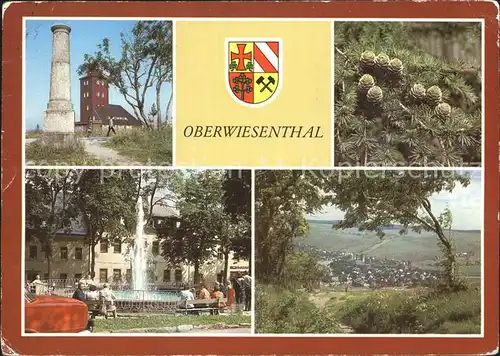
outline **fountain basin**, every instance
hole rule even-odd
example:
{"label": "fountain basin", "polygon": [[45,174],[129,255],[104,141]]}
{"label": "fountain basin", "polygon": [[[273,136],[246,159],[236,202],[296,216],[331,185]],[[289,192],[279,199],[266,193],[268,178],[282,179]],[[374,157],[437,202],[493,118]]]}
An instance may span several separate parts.
{"label": "fountain basin", "polygon": [[173,302],[180,301],[181,297],[179,293],[175,292],[156,291],[134,290],[124,290],[120,291],[113,291],[114,295],[115,295],[117,300],[134,301],[156,301]]}

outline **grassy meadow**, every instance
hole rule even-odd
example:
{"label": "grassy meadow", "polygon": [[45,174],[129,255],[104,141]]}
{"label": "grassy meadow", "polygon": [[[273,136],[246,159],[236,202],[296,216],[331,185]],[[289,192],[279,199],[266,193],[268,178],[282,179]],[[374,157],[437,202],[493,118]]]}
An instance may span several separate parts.
{"label": "grassy meadow", "polygon": [[168,126],[158,130],[130,130],[116,133],[118,135],[111,136],[110,140],[106,143],[106,146],[115,150],[120,154],[129,157],[135,161],[149,165],[172,165],[172,127]]}

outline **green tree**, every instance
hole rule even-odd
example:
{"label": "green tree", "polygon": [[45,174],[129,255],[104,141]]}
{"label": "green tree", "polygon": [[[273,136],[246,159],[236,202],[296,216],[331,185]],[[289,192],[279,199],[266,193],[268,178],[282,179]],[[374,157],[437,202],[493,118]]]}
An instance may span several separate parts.
{"label": "green tree", "polygon": [[380,238],[384,238],[383,226],[401,225],[400,234],[405,234],[410,230],[419,233],[423,231],[434,232],[444,255],[444,281],[447,286],[453,288],[460,285],[457,275],[456,260],[452,236],[444,232],[451,227],[452,220],[451,211],[447,209],[439,215],[432,211],[431,196],[442,191],[452,192],[456,185],[460,184],[465,187],[469,185],[470,179],[469,175],[446,171],[337,171],[332,175],[326,178],[324,187],[325,191],[331,192],[330,202],[345,213],[344,219],[333,227],[337,229],[342,229],[356,227],[361,231],[375,231]]}
{"label": "green tree", "polygon": [[474,23],[453,24],[449,23],[430,23],[426,25],[392,22],[335,22],[335,160],[338,165],[421,166],[453,166],[481,162],[481,88],[479,64],[457,61],[453,62],[428,54],[418,40],[426,33],[431,32],[438,36],[463,38],[464,48],[466,40],[475,41],[480,37],[480,24]]}
{"label": "green tree", "polygon": [[202,263],[216,256],[217,250],[220,246],[221,222],[224,216],[222,201],[223,192],[222,187],[223,176],[221,172],[205,170],[191,173],[186,178],[183,185],[179,187],[178,201],[177,205],[181,219],[178,227],[168,226],[157,228],[157,235],[161,243],[162,255],[171,265],[188,264],[194,266],[194,283],[200,283],[200,267]]}
{"label": "green tree", "polygon": [[318,260],[315,256],[306,253],[292,252],[286,256],[284,273],[285,275],[284,280],[285,286],[291,289],[304,288],[309,292],[310,292],[319,286],[320,282],[326,281],[328,276],[327,268],[318,264]]}
{"label": "green tree", "polygon": [[255,181],[255,199],[256,273],[256,277],[259,281],[264,283],[283,284],[285,279],[284,269],[287,256],[293,251],[295,238],[305,236],[308,228],[304,215],[318,210],[326,203],[327,195],[323,194],[320,188],[323,180],[313,172],[309,171],[305,172],[288,170],[272,171],[257,171]]}
{"label": "green tree", "polygon": [[126,101],[133,109],[136,117],[148,128],[152,128],[148,120],[146,100],[148,89],[153,87],[155,91],[158,128],[161,128],[161,89],[164,84],[172,81],[172,21],[138,21],[134,26],[130,34],[121,33],[121,57],[115,58],[111,53],[111,43],[106,37],[97,47],[97,51],[93,54],[84,54],[84,63],[78,67],[78,74],[83,75],[93,71],[98,71],[105,73],[110,84],[118,89]]}
{"label": "green tree", "polygon": [[144,197],[147,202],[145,209],[146,226],[151,224],[154,216],[154,210],[155,206],[161,206],[175,208],[175,203],[182,188],[184,177],[184,172],[179,170],[142,170],[140,174],[140,188],[137,193]]}
{"label": "green tree", "polygon": [[115,170],[94,170],[82,170],[81,178],[76,186],[75,194],[79,209],[88,230],[87,239],[91,251],[90,271],[91,277],[95,277],[95,261],[97,244],[105,239],[111,242],[123,243],[130,237],[135,225],[135,203],[137,194],[138,178],[137,171]]}
{"label": "green tree", "polygon": [[224,197],[223,195],[224,210],[227,215],[225,223],[227,233],[222,236],[224,241],[223,246],[224,262],[224,275],[227,276],[229,254],[232,250],[234,258],[248,260],[251,267],[251,248],[252,244],[251,239],[251,183],[252,179],[250,170],[227,170],[223,183]]}
{"label": "green tree", "polygon": [[26,170],[25,179],[25,236],[27,241],[36,240],[40,242],[42,250],[45,254],[47,262],[47,273],[51,279],[51,264],[53,252],[54,238],[59,233],[70,233],[72,229],[72,221],[77,215],[76,203],[73,195],[74,184],[78,179],[78,172],[74,170]]}

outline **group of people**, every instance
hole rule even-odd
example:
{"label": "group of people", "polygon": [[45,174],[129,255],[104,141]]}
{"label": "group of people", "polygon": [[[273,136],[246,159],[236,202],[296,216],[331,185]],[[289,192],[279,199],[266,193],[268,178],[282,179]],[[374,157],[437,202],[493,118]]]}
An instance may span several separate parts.
{"label": "group of people", "polygon": [[[226,298],[227,302],[221,303],[220,307],[232,307],[233,305],[245,311],[251,311],[252,289],[252,279],[248,272],[239,273],[232,278],[225,281],[223,283],[215,282],[211,291],[209,291],[206,284],[202,283],[197,291],[195,287],[180,292],[181,300],[196,300],[221,299]],[[108,284],[104,283],[102,289],[98,291],[97,287],[89,274],[87,277],[82,279],[77,283],[77,287],[73,294],[73,298],[81,301],[92,300],[103,300],[112,306],[116,298]],[[26,283],[26,290],[38,294],[45,294],[49,291],[49,286],[41,280],[38,274],[33,281]],[[193,308],[193,304],[188,304],[187,308]]]}
{"label": "group of people", "polygon": [[29,292],[35,293],[37,295],[41,295],[46,294],[49,292],[49,288],[48,284],[42,281],[40,277],[40,275],[36,275],[34,279],[31,282],[29,281],[26,282],[25,287],[26,291]]}
{"label": "group of people", "polygon": [[112,306],[116,297],[112,291],[107,283],[104,283],[102,289],[98,291],[95,284],[89,284],[85,285],[85,283],[80,281],[77,286],[76,290],[73,294],[72,298],[82,301],[91,300],[103,300],[109,302]]}
{"label": "group of people", "polygon": [[[248,272],[236,275],[232,280],[227,280],[222,283],[216,281],[210,293],[205,283],[201,283],[199,289],[194,288],[187,289],[180,292],[181,298],[183,300],[197,300],[220,299],[226,298],[228,302],[219,304],[219,307],[243,306],[244,311],[251,311],[252,284],[252,280]],[[187,304],[187,308],[194,308],[193,304]]]}
{"label": "group of people", "polygon": [[252,279],[248,272],[244,272],[243,274],[238,273],[233,279],[233,285],[232,283],[234,289],[235,299],[236,304],[243,305],[244,307],[244,311],[251,311],[252,289]]}

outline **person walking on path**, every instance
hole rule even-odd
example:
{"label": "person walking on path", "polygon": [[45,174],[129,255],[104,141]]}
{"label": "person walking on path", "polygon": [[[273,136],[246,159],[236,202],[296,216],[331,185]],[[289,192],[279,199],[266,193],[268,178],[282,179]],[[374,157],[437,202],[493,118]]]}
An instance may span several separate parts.
{"label": "person walking on path", "polygon": [[111,130],[116,136],[116,130],[115,132],[113,119],[111,116],[109,119],[108,128],[107,137],[109,137]]}

